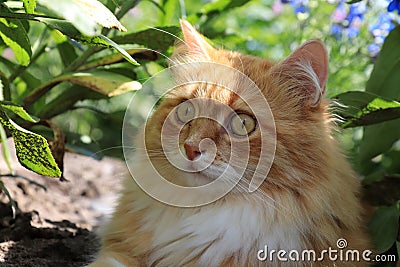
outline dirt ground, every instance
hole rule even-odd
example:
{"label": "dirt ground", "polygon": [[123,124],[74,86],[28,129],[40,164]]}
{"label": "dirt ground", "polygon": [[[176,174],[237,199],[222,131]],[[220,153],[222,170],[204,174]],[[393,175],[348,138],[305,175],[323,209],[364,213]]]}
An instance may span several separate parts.
{"label": "dirt ground", "polygon": [[[124,162],[115,159],[107,158],[100,161],[74,154],[66,154],[64,165],[64,175],[68,182],[61,182],[57,179],[40,176],[23,168],[14,157],[14,164],[17,174],[30,179],[46,187],[46,190],[21,178],[9,177],[2,177],[3,182],[19,206],[14,220],[8,200],[4,193],[0,193],[0,266],[15,267],[33,266],[38,267],[57,266],[85,266],[96,253],[99,246],[99,241],[97,235],[98,229],[108,218],[116,201],[120,182],[126,171]],[[9,172],[1,156],[0,159],[0,174],[4,175]]]}

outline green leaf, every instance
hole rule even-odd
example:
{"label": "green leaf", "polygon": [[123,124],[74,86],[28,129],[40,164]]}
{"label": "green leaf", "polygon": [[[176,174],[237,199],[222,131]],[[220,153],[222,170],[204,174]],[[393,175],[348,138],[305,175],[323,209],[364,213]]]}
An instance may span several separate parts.
{"label": "green leaf", "polygon": [[36,5],[36,0],[23,0],[24,8],[26,12],[26,13],[30,13],[30,14],[34,13],[34,12]]}
{"label": "green leaf", "polygon": [[95,0],[86,1],[80,0],[58,0],[56,3],[52,0],[39,0],[39,3],[49,8],[73,24],[79,31],[88,36],[96,36],[100,34],[100,25],[107,28],[115,28],[121,31],[126,31],[126,30],[112,13],[100,2]]}
{"label": "green leaf", "polygon": [[9,147],[7,143],[7,136],[5,131],[2,125],[0,123],[0,138],[2,145],[2,152],[3,156],[8,168],[13,176],[15,173],[12,162]]}
{"label": "green leaf", "polygon": [[72,109],[75,103],[81,100],[95,99],[96,100],[101,99],[105,99],[108,97],[103,94],[94,91],[88,88],[75,85],[71,85],[71,86],[58,95],[55,99],[51,101],[43,107],[43,109],[39,111],[39,117],[43,119],[48,119],[63,113],[68,110]]}
{"label": "green leaf", "polygon": [[207,15],[209,20],[211,17],[221,13],[221,12],[225,12],[230,9],[241,6],[250,1],[248,0],[218,0],[216,1],[212,1],[205,5],[203,7],[199,12],[188,17],[188,21],[192,22],[198,21],[199,18],[205,15]]}
{"label": "green leaf", "polygon": [[216,0],[218,1],[214,1],[210,2],[203,7],[200,12],[206,15],[215,12],[220,12],[225,11],[232,8],[240,6],[248,2],[250,0]]}
{"label": "green leaf", "polygon": [[369,230],[374,245],[377,253],[382,253],[388,250],[393,245],[396,240],[397,235],[399,227],[399,219],[400,213],[396,206],[382,206],[377,209],[372,218],[369,224]]}
{"label": "green leaf", "polygon": [[[393,29],[385,40],[384,44],[375,64],[369,80],[368,81],[366,87],[366,91],[387,99],[400,100],[400,90],[398,90],[400,82],[400,49],[398,49],[400,42],[400,26],[398,26],[394,29]],[[400,139],[400,119],[395,119],[397,120],[388,121],[375,125],[369,126],[365,128],[359,152],[361,164],[364,164],[374,157],[386,151],[392,146],[394,142]]]}
{"label": "green leaf", "polygon": [[39,119],[35,117],[33,117],[26,112],[23,107],[7,101],[0,101],[0,105],[3,109],[8,110],[19,116],[21,118],[27,121],[35,123],[39,121]]}
{"label": "green leaf", "polygon": [[77,28],[75,28],[73,24],[67,21],[63,20],[46,18],[38,18],[38,20],[44,23],[48,26],[53,29],[59,30],[62,33],[75,40],[85,44],[102,46],[105,47],[111,47],[111,45],[107,42],[98,36],[88,36],[81,34]]}
{"label": "green leaf", "polygon": [[[134,65],[139,65],[127,52],[116,43],[107,37],[103,35],[92,37],[83,35],[69,22],[62,20],[53,19],[45,18],[39,18],[39,20],[47,25],[51,28],[57,30],[71,38],[85,44],[93,45],[116,49],[127,61]],[[61,45],[62,43],[60,40],[59,49],[66,49],[67,44]],[[68,61],[63,57],[66,57],[65,53],[61,53],[61,50],[60,53],[62,56],[63,62]],[[69,47],[67,53],[74,53]],[[75,57],[69,56],[68,59],[72,59]],[[61,39],[56,37],[56,33],[55,36],[57,39]]]}
{"label": "green leaf", "polygon": [[9,130],[12,134],[14,141],[18,160],[22,165],[31,170],[39,174],[54,177],[60,177],[61,173],[52,155],[48,144],[45,138],[39,135],[22,128],[9,119],[5,113],[0,108],[0,123]]}
{"label": "green leaf", "polygon": [[[3,40],[13,51],[15,55],[17,60],[21,65],[26,66],[29,64],[32,53],[29,39],[27,34],[21,22],[17,20],[12,19],[0,18],[0,36]],[[9,9],[2,4],[0,4],[0,12],[13,13]]]}
{"label": "green leaf", "polygon": [[366,87],[366,91],[372,93],[385,97],[397,100],[400,98],[400,90],[398,90],[400,82],[400,51],[398,47],[400,43],[400,26],[398,26],[393,30],[392,30],[386,39],[372,71],[370,78],[367,83]]}
{"label": "green leaf", "polygon": [[112,40],[119,44],[138,44],[143,45],[151,49],[161,51],[165,51],[169,47],[173,45],[177,39],[176,35],[180,32],[180,28],[175,26],[164,27],[152,28],[137,32],[129,34],[114,37]]}
{"label": "green leaf", "polygon": [[346,105],[346,109],[338,113],[347,120],[341,125],[344,129],[345,128],[374,124],[394,119],[400,118],[400,103],[396,101],[386,100],[376,96],[370,93],[357,91],[355,92],[348,92],[340,94],[335,97],[339,102]]}
{"label": "green leaf", "polygon": [[389,121],[383,122],[375,125],[365,126],[362,141],[360,145],[359,157],[362,165],[369,161],[374,157],[388,150],[392,147],[393,143],[397,141],[400,137],[400,119],[397,119]]}
{"label": "green leaf", "polygon": [[132,58],[130,54],[126,52],[126,51],[113,41],[111,40],[107,37],[103,35],[98,36],[101,38],[109,44],[114,48],[130,63],[137,66],[140,65],[137,61]]}
{"label": "green leaf", "polygon": [[68,40],[67,36],[63,35],[60,31],[56,30],[53,30],[51,34],[56,44],[58,52],[63,63],[64,67],[68,66],[78,57],[74,47]]}
{"label": "green leaf", "polygon": [[[121,62],[125,58],[119,53],[114,53],[109,55],[108,55],[88,61],[85,65],[81,66],[78,70],[85,70],[92,69],[97,67],[109,65]],[[151,51],[141,48],[136,48],[132,49],[127,49],[126,51],[130,56],[134,55],[138,57],[139,58],[147,60],[155,60],[157,59],[157,55],[155,52]]]}
{"label": "green leaf", "polygon": [[73,73],[62,76],[56,79],[60,82],[63,81],[67,81],[75,84],[89,88],[93,90],[101,93],[108,96],[114,96],[122,94],[129,91],[133,91],[141,89],[141,85],[138,81],[133,81],[129,78],[125,76],[110,72],[106,71],[96,70],[90,71]]}

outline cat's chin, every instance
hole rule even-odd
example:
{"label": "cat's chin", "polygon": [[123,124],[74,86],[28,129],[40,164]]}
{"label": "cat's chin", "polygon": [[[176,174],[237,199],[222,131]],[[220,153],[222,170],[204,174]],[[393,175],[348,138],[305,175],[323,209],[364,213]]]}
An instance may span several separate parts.
{"label": "cat's chin", "polygon": [[185,175],[187,186],[193,187],[202,186],[210,183],[214,181],[216,179],[213,177],[211,177],[208,175],[203,171],[199,172],[187,172]]}

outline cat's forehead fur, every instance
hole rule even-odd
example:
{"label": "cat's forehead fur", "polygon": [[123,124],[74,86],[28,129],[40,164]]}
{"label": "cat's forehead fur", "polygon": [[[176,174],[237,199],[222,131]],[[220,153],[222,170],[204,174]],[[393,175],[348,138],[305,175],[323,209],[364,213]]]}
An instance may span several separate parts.
{"label": "cat's forehead fur", "polygon": [[177,63],[177,70],[173,75],[176,83],[186,85],[178,91],[181,97],[188,99],[197,98],[204,98],[213,99],[217,101],[230,106],[234,109],[248,109],[246,102],[256,103],[259,99],[259,91],[266,87],[267,80],[262,77],[266,75],[266,71],[274,64],[270,61],[261,59],[251,56],[246,56],[239,53],[230,51],[213,49],[208,52],[209,58],[206,60],[199,55],[195,55],[186,53],[180,53],[178,45],[178,51],[174,58]]}

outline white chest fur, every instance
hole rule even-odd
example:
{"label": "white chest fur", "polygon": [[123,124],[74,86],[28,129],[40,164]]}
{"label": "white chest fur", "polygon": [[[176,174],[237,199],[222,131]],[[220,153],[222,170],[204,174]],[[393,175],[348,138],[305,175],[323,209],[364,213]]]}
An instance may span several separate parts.
{"label": "white chest fur", "polygon": [[267,246],[271,249],[301,249],[300,231],[294,227],[275,224],[273,216],[274,212],[273,207],[265,207],[248,203],[217,202],[197,209],[177,208],[166,206],[148,197],[136,201],[137,209],[141,209],[147,206],[143,221],[143,230],[153,232],[152,251],[149,257],[149,265],[156,262],[161,266],[179,266],[196,259],[198,266],[218,266],[225,260],[233,257],[239,266],[243,266],[247,259],[257,259],[257,251]]}

